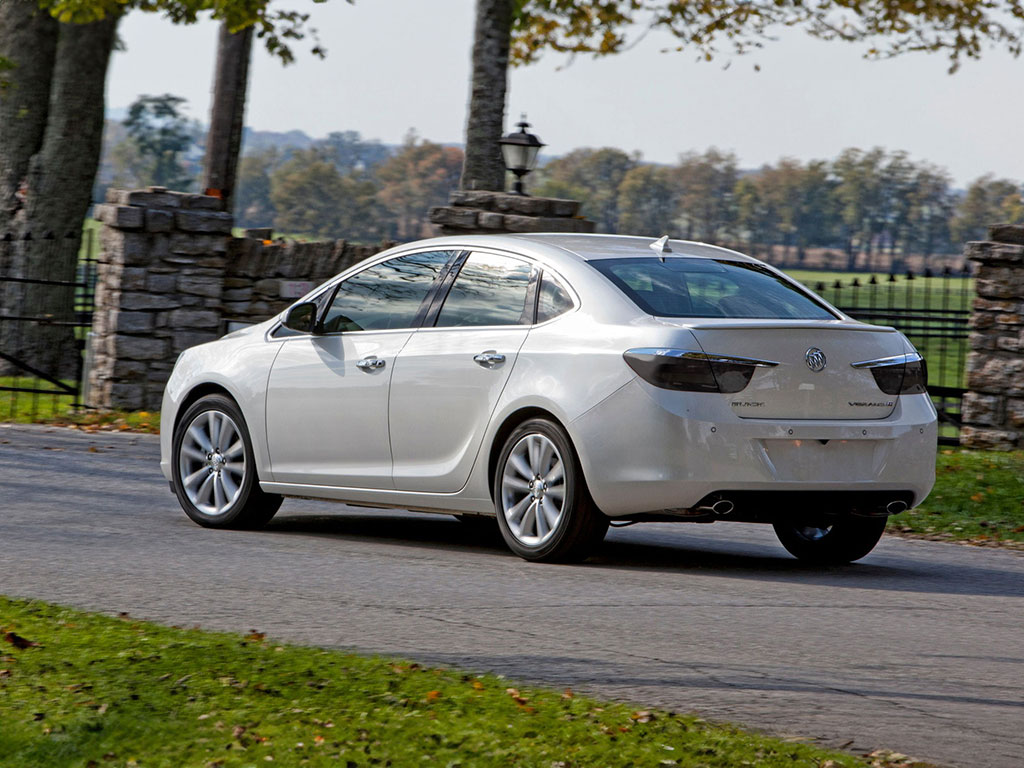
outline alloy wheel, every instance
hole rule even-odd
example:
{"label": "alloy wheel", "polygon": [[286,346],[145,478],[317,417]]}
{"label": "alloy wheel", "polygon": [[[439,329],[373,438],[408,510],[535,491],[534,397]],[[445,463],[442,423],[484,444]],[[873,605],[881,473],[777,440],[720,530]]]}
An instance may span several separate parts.
{"label": "alloy wheel", "polygon": [[179,451],[179,472],[182,486],[188,499],[197,510],[208,516],[219,516],[229,512],[241,495],[247,469],[243,437],[235,421],[227,414],[218,410],[208,410],[198,414],[184,431]]}
{"label": "alloy wheel", "polygon": [[563,518],[566,490],[563,461],[555,444],[545,435],[534,433],[524,436],[514,445],[506,460],[501,481],[501,500],[504,517],[510,531],[517,541],[528,547],[540,547],[554,534]]}

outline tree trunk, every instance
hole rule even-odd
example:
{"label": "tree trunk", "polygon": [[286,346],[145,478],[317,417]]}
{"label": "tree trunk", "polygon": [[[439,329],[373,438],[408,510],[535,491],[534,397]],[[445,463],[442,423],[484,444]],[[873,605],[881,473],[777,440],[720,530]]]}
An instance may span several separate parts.
{"label": "tree trunk", "polygon": [[[26,278],[74,282],[84,219],[91,204],[94,179],[99,164],[104,123],[105,78],[120,15],[115,15],[87,25],[61,24],[50,96],[49,112],[42,147],[30,164],[23,231],[23,250],[19,255]],[[28,325],[20,353],[34,367],[66,378],[78,370],[80,359],[72,330],[68,325]],[[74,290],[69,286],[29,285],[25,293],[24,313],[46,318],[65,324],[74,317]]]}
{"label": "tree trunk", "polygon": [[26,178],[31,157],[38,152],[42,144],[49,103],[50,86],[59,29],[58,23],[33,0],[0,0],[0,56],[9,59],[16,67],[5,75],[10,84],[6,90],[0,90],[0,238],[13,230],[15,218],[22,205],[19,193]]}
{"label": "tree trunk", "polygon": [[224,202],[224,210],[232,212],[238,164],[241,150],[249,64],[251,56],[253,29],[249,27],[233,34],[226,23],[222,23],[219,34],[218,52],[214,80],[211,116],[204,163],[203,188],[206,194],[220,195]]}
{"label": "tree trunk", "polygon": [[503,134],[509,52],[512,21],[512,0],[477,0],[475,32],[472,56],[472,82],[466,133],[464,165],[460,185],[462,189],[504,191],[506,171],[498,141]]}

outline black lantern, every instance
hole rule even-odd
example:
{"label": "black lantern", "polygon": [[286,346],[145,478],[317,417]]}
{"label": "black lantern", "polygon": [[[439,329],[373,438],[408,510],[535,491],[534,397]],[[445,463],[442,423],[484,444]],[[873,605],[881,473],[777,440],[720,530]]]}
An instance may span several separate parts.
{"label": "black lantern", "polygon": [[521,121],[516,125],[521,130],[512,133],[499,140],[506,168],[516,176],[516,180],[513,192],[519,195],[525,195],[522,178],[534,169],[539,151],[545,145],[534,135],[526,131],[530,126],[524,114]]}

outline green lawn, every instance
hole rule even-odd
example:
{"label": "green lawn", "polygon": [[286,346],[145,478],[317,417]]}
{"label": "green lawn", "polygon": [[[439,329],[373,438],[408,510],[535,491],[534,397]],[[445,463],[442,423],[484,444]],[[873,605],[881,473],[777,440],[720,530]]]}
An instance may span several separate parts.
{"label": "green lawn", "polygon": [[[0,754],[4,768],[192,767],[273,766],[542,766],[546,768],[585,766],[798,767],[911,766],[911,762],[874,755],[870,760],[710,724],[698,718],[515,684],[497,677],[422,667],[418,664],[280,644],[255,633],[246,636],[177,629],[0,597],[0,638],[13,631],[0,646]],[[38,645],[17,649],[20,638]]]}
{"label": "green lawn", "polygon": [[922,506],[899,515],[891,520],[889,528],[893,531],[977,543],[1008,542],[1024,545],[1024,451],[1004,453],[950,449],[939,452],[937,463],[935,488]]}

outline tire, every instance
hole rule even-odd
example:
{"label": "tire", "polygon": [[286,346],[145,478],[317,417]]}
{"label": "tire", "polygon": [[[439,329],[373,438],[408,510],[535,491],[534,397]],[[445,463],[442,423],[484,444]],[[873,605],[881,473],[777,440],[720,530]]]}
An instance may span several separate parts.
{"label": "tire", "polygon": [[514,553],[527,560],[538,562],[575,562],[587,558],[603,539],[608,528],[608,518],[597,509],[587,489],[578,458],[565,431],[558,425],[546,419],[531,419],[518,426],[507,439],[500,454],[496,469],[493,492],[498,526],[507,545]]}
{"label": "tire", "polygon": [[282,496],[264,493],[259,486],[251,438],[242,413],[234,401],[224,395],[209,395],[193,403],[180,418],[172,439],[172,485],[179,502],[186,514],[199,525],[212,528],[254,529],[264,526],[276,513],[282,502]]}
{"label": "tire", "polygon": [[887,523],[887,517],[850,517],[838,518],[822,528],[813,523],[806,524],[790,521],[774,523],[774,527],[777,537],[787,551],[800,560],[821,565],[834,565],[850,563],[864,557],[873,550],[880,539]]}

